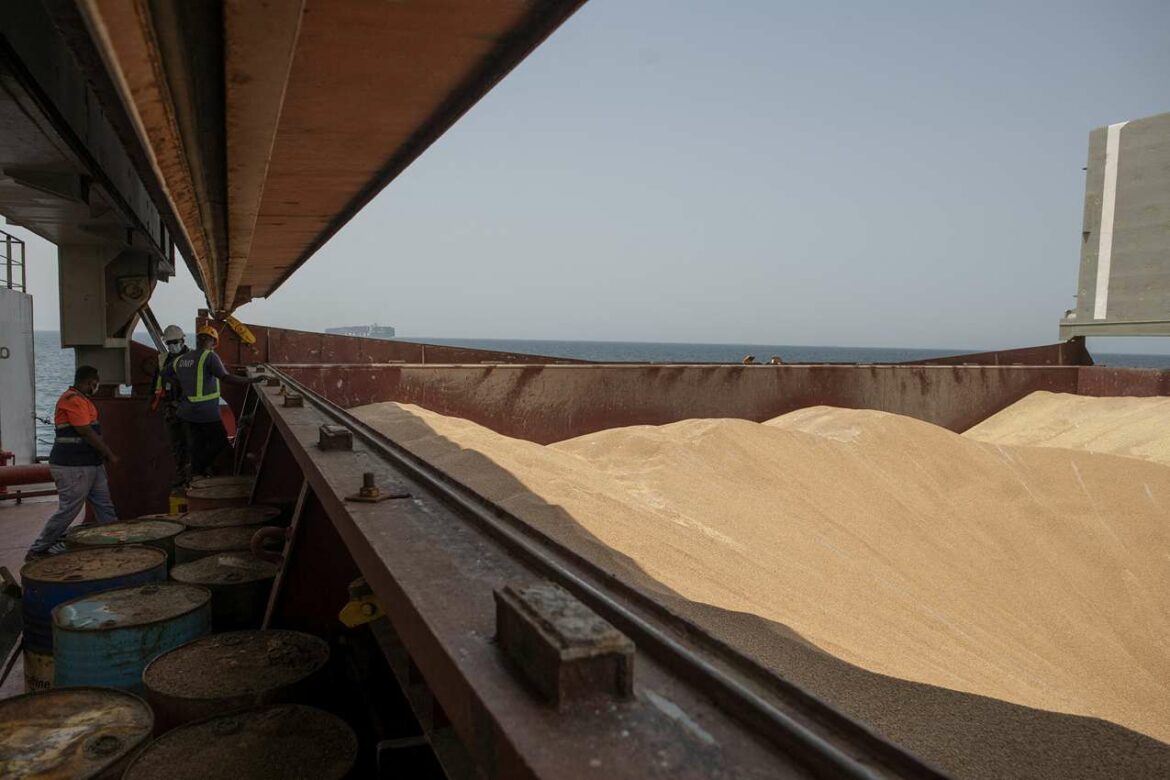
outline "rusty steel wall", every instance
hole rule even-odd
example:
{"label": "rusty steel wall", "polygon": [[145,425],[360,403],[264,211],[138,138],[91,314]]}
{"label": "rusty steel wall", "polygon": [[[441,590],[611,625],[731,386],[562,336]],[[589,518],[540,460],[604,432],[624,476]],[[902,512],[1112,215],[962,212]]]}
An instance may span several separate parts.
{"label": "rusty steel wall", "polygon": [[908,361],[901,365],[983,365],[1006,366],[1013,365],[1036,366],[1093,366],[1093,360],[1085,345],[1085,338],[1073,338],[1061,343],[1016,349],[958,355],[919,361]]}
{"label": "rusty steel wall", "polygon": [[279,368],[342,407],[392,400],[416,404],[440,413],[467,418],[510,436],[548,443],[608,428],[641,424],[663,424],[689,418],[735,417],[760,421],[800,408],[816,405],[874,409],[907,415],[960,432],[1035,390],[1077,392],[1078,367],[894,366],[819,365],[815,366],[664,366],[640,365],[521,366],[299,365]]}
{"label": "rusty steel wall", "polygon": [[1082,395],[1097,396],[1134,396],[1141,397],[1170,395],[1170,370],[1097,367],[1082,367],[1078,372],[1077,393]]}
{"label": "rusty steel wall", "polygon": [[200,310],[197,325],[209,322],[220,332],[220,342],[217,351],[225,364],[276,363],[284,364],[307,363],[337,363],[360,364],[391,363],[473,363],[578,364],[588,362],[564,358],[444,346],[397,340],[388,340],[301,331],[247,324],[256,339],[256,344],[244,345],[223,322],[210,321],[205,310]]}
{"label": "rusty steel wall", "polygon": [[102,427],[102,435],[109,446],[121,459],[118,464],[107,464],[107,473],[113,502],[120,518],[129,519],[148,514],[168,511],[170,485],[174,475],[174,465],[160,412],[149,412],[149,399],[145,397],[94,397],[94,401]]}

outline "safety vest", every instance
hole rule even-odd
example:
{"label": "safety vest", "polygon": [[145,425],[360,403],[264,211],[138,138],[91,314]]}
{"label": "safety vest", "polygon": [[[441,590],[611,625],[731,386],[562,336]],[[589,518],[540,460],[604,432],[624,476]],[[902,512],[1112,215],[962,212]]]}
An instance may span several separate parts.
{"label": "safety vest", "polygon": [[[194,404],[218,400],[220,396],[219,378],[213,376],[207,377],[204,370],[208,357],[213,353],[209,350],[202,350],[195,365],[195,375],[194,380],[195,390],[193,394],[187,396],[187,402]],[[204,384],[209,381],[209,386]]]}
{"label": "safety vest", "polygon": [[49,460],[51,465],[74,466],[100,465],[104,462],[100,452],[79,435],[77,430],[65,417],[62,406],[78,400],[82,402],[90,416],[87,425],[96,433],[100,435],[101,429],[95,409],[87,397],[74,388],[70,388],[59,398],[54,417],[55,437]]}

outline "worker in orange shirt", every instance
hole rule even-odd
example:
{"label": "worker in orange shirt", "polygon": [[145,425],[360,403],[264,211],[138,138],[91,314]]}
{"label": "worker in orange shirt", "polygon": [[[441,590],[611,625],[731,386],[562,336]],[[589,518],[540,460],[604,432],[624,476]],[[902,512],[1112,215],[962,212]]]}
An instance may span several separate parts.
{"label": "worker in orange shirt", "polygon": [[97,409],[90,399],[100,384],[99,370],[91,366],[81,366],[76,371],[73,385],[57,400],[54,417],[55,438],[49,459],[50,470],[57,488],[59,501],[58,509],[47,521],[41,533],[29,550],[26,561],[61,552],[65,549],[62,538],[88,499],[99,523],[113,522],[118,518],[111,498],[104,463],[116,464],[119,460],[102,439]]}

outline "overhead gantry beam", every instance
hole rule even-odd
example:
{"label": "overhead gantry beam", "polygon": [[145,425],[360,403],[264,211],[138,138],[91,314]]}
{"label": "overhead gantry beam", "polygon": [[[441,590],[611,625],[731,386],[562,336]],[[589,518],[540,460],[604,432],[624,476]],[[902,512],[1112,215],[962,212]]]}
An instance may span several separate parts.
{"label": "overhead gantry beam", "polygon": [[441,3],[420,0],[152,0],[78,0],[164,192],[180,221],[211,309],[228,312],[254,298],[270,295],[362,208],[576,10],[585,0],[453,0]]}

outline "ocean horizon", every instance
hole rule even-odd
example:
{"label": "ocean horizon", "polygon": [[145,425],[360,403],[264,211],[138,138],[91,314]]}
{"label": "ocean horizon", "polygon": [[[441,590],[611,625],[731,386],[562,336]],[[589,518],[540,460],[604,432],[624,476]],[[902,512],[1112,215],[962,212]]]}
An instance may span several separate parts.
{"label": "ocean horizon", "polygon": [[[906,348],[662,342],[460,338],[410,336],[395,340],[523,353],[604,362],[693,363],[735,363],[750,354],[763,363],[775,355],[787,363],[892,363],[914,361],[958,354],[967,354],[984,350],[945,348]],[[71,383],[73,368],[72,350],[61,348],[59,331],[36,330],[34,334],[38,453],[46,455],[52,438],[51,414],[57,397]],[[1136,355],[1100,353],[1092,355],[1098,364],[1117,367],[1170,368],[1170,355]],[[134,337],[145,343],[150,343],[142,333]]]}

